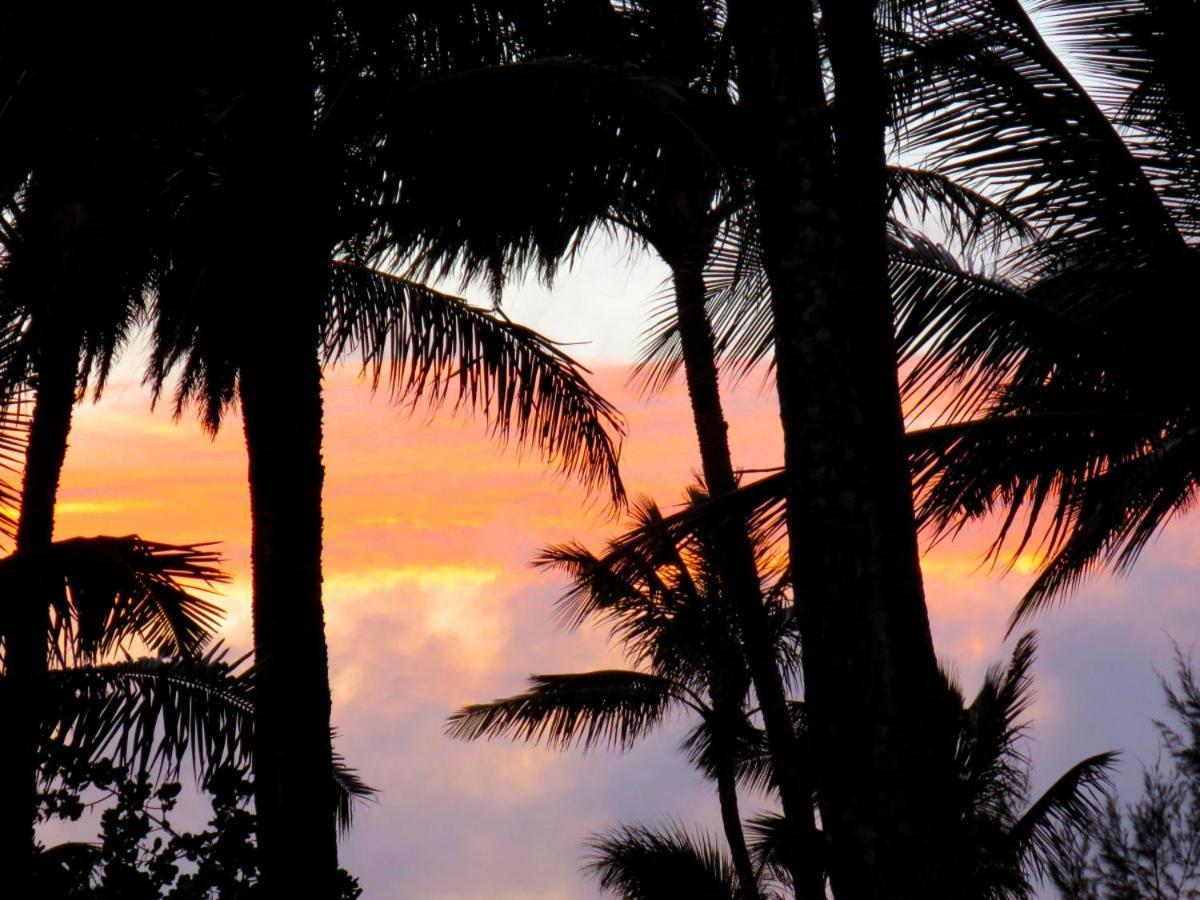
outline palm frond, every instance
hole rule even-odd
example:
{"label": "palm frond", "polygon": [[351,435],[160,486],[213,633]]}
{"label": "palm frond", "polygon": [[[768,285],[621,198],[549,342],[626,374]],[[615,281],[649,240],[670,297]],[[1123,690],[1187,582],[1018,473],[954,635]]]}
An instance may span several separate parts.
{"label": "palm frond", "polygon": [[590,839],[587,871],[597,881],[601,891],[628,900],[673,900],[682,896],[699,900],[734,900],[738,895],[737,880],[731,864],[714,839],[706,835],[694,835],[678,824],[656,829],[640,825],[625,825]]}
{"label": "palm frond", "polygon": [[[747,844],[756,867],[765,875],[782,884],[790,884],[791,872],[786,861],[789,855],[789,844],[793,849],[800,843],[791,825],[785,817],[777,813],[761,813],[750,818],[746,824]],[[814,862],[823,871],[827,871],[827,862],[819,859]],[[818,851],[823,850],[823,835],[818,831]]]}
{"label": "palm frond", "polygon": [[[953,254],[901,220],[931,217],[966,251],[981,243],[988,249],[1032,239],[1033,228],[997,202],[934,171],[892,165],[889,169],[889,202],[893,209],[889,247],[890,270],[902,362],[922,361],[921,370],[909,377],[909,395],[941,373],[941,382],[952,382],[950,376],[979,371],[993,382],[1036,344],[1031,335],[1040,336],[1049,322],[1063,326],[1039,305],[1023,300],[1018,289],[1002,277],[964,267]],[[742,208],[723,222],[705,266],[706,303],[723,369],[739,380],[773,359],[774,343],[770,295],[753,209]],[[666,285],[655,303],[639,352],[634,378],[650,393],[662,390],[683,364],[675,321],[674,298]],[[1008,332],[982,345],[986,325],[1006,327]],[[997,356],[1001,347],[1009,366],[1001,367],[985,351]],[[1023,328],[1021,341],[1003,340]]]}
{"label": "palm frond", "polygon": [[932,219],[947,237],[968,252],[978,245],[982,250],[995,252],[1008,244],[1033,240],[1037,232],[1031,224],[1002,203],[937,171],[908,166],[890,165],[887,174],[888,206],[893,218],[915,225],[926,219]]}
{"label": "palm frond", "polygon": [[1195,491],[1195,474],[1190,461],[1195,439],[1189,430],[1173,431],[1174,421],[1159,411],[1132,403],[1117,390],[1041,387],[1035,392],[1014,392],[1006,400],[1019,410],[1010,416],[999,406],[988,418],[911,433],[914,479],[921,521],[936,534],[952,533],[968,521],[999,511],[1004,514],[989,553],[994,561],[1006,554],[1012,564],[1031,547],[1043,569],[1016,609],[1014,625],[1075,587],[1091,571],[1102,564],[1126,571],[1163,522],[1191,507]]}
{"label": "palm frond", "polygon": [[1040,0],[1032,6],[1052,40],[1086,71],[1105,114],[1126,130],[1176,218],[1182,231],[1193,241],[1200,235],[1196,204],[1200,157],[1200,112],[1192,85],[1192,49],[1190,37],[1200,26],[1200,12],[1187,0],[1119,0],[1113,3],[1096,0]]}
{"label": "palm frond", "polygon": [[230,660],[227,649],[218,643],[198,657],[128,659],[120,662],[52,670],[47,676],[46,701],[39,706],[43,713],[43,739],[91,761],[110,754],[116,761],[135,764],[144,770],[175,772],[188,758],[199,775],[226,763],[245,764],[250,758],[253,702],[253,671],[244,657]]}
{"label": "palm frond", "polygon": [[1068,495],[1070,530],[1045,563],[1013,614],[1014,625],[1057,599],[1070,594],[1084,578],[1100,566],[1109,566],[1121,575],[1129,571],[1149,542],[1169,520],[1194,508],[1197,491],[1197,474],[1193,463],[1197,437],[1190,428],[1183,434],[1145,443],[1138,451],[1113,462]]}
{"label": "palm frond", "polygon": [[353,824],[354,808],[361,803],[376,798],[377,790],[364,782],[356,769],[349,766],[343,756],[335,751],[333,755],[333,771],[332,776],[335,800],[335,817],[339,831],[344,836],[349,832]]}
{"label": "palm frond", "polygon": [[959,781],[966,797],[965,803],[973,817],[985,816],[989,821],[1004,823],[1009,819],[1014,805],[1025,794],[1028,762],[1020,750],[1019,742],[1027,726],[1024,717],[1032,701],[1032,667],[1036,653],[1036,640],[1032,633],[1023,636],[1018,642],[1007,666],[994,665],[988,669],[982,685],[971,704],[963,712],[956,756]]}
{"label": "palm frond", "polygon": [[1084,319],[1062,308],[1045,285],[1031,292],[999,274],[968,268],[946,249],[909,229],[893,226],[890,244],[890,268],[900,365],[905,368],[902,386],[910,417],[936,410],[939,421],[956,421],[982,413],[1003,385],[1039,383],[1058,361],[1070,359],[1101,374],[1118,355],[1112,340]]}
{"label": "palm frond", "polygon": [[357,350],[376,388],[386,379],[393,400],[422,401],[433,410],[445,402],[452,385],[457,389],[453,408],[483,414],[494,437],[534,447],[546,460],[556,460],[566,475],[578,477],[590,487],[604,487],[618,506],[625,500],[617,462],[625,424],[619,412],[586,382],[588,371],[535,331],[406,278],[343,261],[333,265],[331,280],[331,305],[326,322],[326,359],[332,361]]}
{"label": "palm frond", "polygon": [[[765,731],[752,723],[744,712],[735,717],[729,716],[719,718],[707,712],[703,720],[686,734],[681,744],[681,749],[691,764],[711,781],[716,781],[720,761],[714,743],[717,730],[721,730],[721,740],[733,746],[735,776],[741,788],[765,794],[774,789],[774,773]],[[802,748],[807,748],[807,724],[804,704],[800,701],[789,701],[789,710]],[[814,762],[806,757],[799,762],[802,767],[811,767]]]}
{"label": "palm frond", "polygon": [[488,703],[466,706],[449,718],[446,731],[450,736],[465,740],[503,736],[534,743],[544,742],[550,747],[564,749],[577,744],[585,749],[598,746],[627,749],[661,723],[673,704],[683,699],[676,685],[663,677],[634,671],[605,670],[577,674],[535,675],[530,678],[531,689],[522,694]]}
{"label": "palm frond", "polygon": [[184,656],[197,653],[209,642],[223,614],[219,605],[188,590],[205,589],[229,579],[218,567],[219,557],[207,544],[178,545],[147,541],[133,535],[121,537],[104,536],[57,541],[42,552],[13,555],[0,561],[0,581],[8,592],[24,591],[37,582],[55,584],[50,600],[50,649],[66,663],[101,659],[132,638],[139,639],[154,652]]}
{"label": "palm frond", "polygon": [[641,571],[628,567],[617,567],[576,541],[542,548],[533,561],[534,566],[564,573],[571,579],[571,586],[556,604],[558,617],[563,626],[571,630],[577,629],[589,620],[605,621],[617,617],[624,618],[638,613],[651,618],[661,614],[661,598],[667,595],[667,586],[653,566],[643,567]]}
{"label": "palm frond", "polygon": [[1156,254],[1158,246],[1181,246],[1176,228],[1135,154],[1051,47],[1021,4],[999,0],[972,0],[964,3],[931,5],[905,38],[892,63],[897,94],[907,115],[902,127],[908,151],[929,151],[929,169],[976,184],[1048,235],[1070,234],[1082,244],[1094,239],[1117,251]]}
{"label": "palm frond", "polygon": [[1072,767],[1041,795],[1013,827],[1011,834],[1027,863],[1038,877],[1042,877],[1058,850],[1058,838],[1065,831],[1087,831],[1102,811],[1104,790],[1110,785],[1110,779],[1118,754],[1108,752],[1089,757]]}

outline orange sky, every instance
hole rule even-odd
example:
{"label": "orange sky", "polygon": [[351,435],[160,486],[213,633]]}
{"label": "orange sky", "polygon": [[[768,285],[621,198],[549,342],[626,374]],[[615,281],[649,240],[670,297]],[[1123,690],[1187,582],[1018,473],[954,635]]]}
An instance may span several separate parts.
{"label": "orange sky", "polygon": [[[538,546],[577,537],[595,545],[616,528],[601,504],[510,448],[501,453],[477,423],[403,416],[382,398],[372,399],[353,371],[341,370],[327,381],[326,608],[339,748],[381,792],[380,803],[366,807],[342,854],[372,897],[593,897],[578,873],[581,843],[588,833],[625,819],[711,821],[715,809],[707,790],[672,751],[678,729],[627,756],[559,754],[505,744],[460,745],[441,736],[441,722],[458,705],[515,692],[528,672],[574,670],[617,663],[599,634],[562,634],[549,613],[560,583],[527,566]],[[79,409],[62,487],[57,536],[134,533],[164,541],[219,540],[233,581],[224,592],[229,614],[224,636],[239,648],[248,643],[248,507],[240,423],[233,417],[214,442],[189,418],[176,425],[164,409],[150,416],[145,392],[135,382],[117,380],[100,403]],[[1183,573],[1158,588],[1150,617],[1130,602],[1130,583],[1104,584],[1050,628],[1050,665],[1042,667],[1038,708],[1047,778],[1086,753],[1114,745],[1097,701],[1088,631],[1100,608],[1114,656],[1105,666],[1140,672],[1124,716],[1158,714],[1148,655],[1162,659],[1164,627],[1187,639],[1192,542],[1185,536],[1168,540],[1154,572]],[[925,568],[938,649],[969,684],[1001,653],[1005,619],[1025,579],[1019,573],[1002,581],[979,571],[977,537],[933,551]],[[630,418],[622,465],[628,488],[672,505],[698,465],[684,395],[679,385],[657,400],[642,400],[627,389],[625,366],[601,366],[594,381]],[[745,468],[778,463],[780,446],[774,402],[753,380],[730,392],[728,403],[736,463]],[[1074,721],[1089,702],[1097,709],[1084,728]]]}

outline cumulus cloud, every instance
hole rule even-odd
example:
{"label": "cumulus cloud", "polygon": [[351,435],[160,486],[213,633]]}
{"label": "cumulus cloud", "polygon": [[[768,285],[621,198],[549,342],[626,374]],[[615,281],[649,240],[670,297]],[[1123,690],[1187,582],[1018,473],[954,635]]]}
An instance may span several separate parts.
{"label": "cumulus cloud", "polygon": [[[595,894],[578,873],[587,833],[629,820],[652,822],[673,818],[717,826],[710,791],[674,752],[682,722],[627,755],[559,753],[501,742],[463,745],[443,737],[443,720],[457,706],[517,692],[528,674],[614,665],[619,660],[600,633],[563,634],[550,613],[562,583],[527,565],[539,545],[576,537],[596,546],[617,527],[602,505],[530,459],[496,448],[477,423],[403,416],[345,370],[327,379],[326,613],[339,748],[382,794],[363,811],[341,854],[374,900],[397,898],[580,898]],[[1121,784],[1136,788],[1136,759],[1150,756],[1155,742],[1149,719],[1162,711],[1154,668],[1169,669],[1172,634],[1186,646],[1197,641],[1197,527],[1182,521],[1153,548],[1129,580],[1094,579],[1064,607],[1038,616],[1042,648],[1033,754],[1040,785],[1086,754],[1116,747],[1131,751]],[[249,525],[240,424],[233,417],[214,441],[189,420],[174,426],[165,412],[149,415],[147,397],[133,384],[116,383],[101,404],[80,409],[64,479],[59,534],[133,533],[168,541],[219,540],[234,581],[224,589],[228,638],[236,647],[249,645]],[[987,529],[979,528],[933,550],[924,568],[938,650],[971,690],[988,664],[1004,656],[1007,618],[1028,577],[1022,566],[1004,580],[979,566]],[[698,466],[684,394],[678,386],[657,399],[640,398],[627,388],[627,369],[611,366],[599,370],[598,383],[630,416],[623,468],[631,493],[645,493],[673,506]],[[728,410],[737,465],[757,469],[779,463],[780,443],[773,399],[752,379],[731,392]]]}

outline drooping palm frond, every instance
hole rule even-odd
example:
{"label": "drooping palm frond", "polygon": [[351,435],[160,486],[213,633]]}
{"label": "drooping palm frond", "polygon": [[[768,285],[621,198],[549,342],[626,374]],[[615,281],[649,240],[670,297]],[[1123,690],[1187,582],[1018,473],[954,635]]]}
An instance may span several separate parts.
{"label": "drooping palm frond", "polygon": [[1022,857],[1037,877],[1043,877],[1050,861],[1058,851],[1058,837],[1065,830],[1086,831],[1102,812],[1104,791],[1108,787],[1118,753],[1108,752],[1090,757],[1074,765],[1037,799],[1013,826],[1011,834],[1021,851]]}
{"label": "drooping palm frond", "polygon": [[912,455],[920,516],[938,534],[995,511],[1004,513],[990,553],[998,560],[1004,552],[1014,561],[1029,546],[1041,559],[1043,569],[1016,609],[1014,623],[1068,592],[1091,570],[1103,564],[1126,570],[1165,521],[1189,508],[1195,489],[1195,470],[1188,460],[1195,441],[1189,431],[1172,429],[1170,413],[1132,400],[1117,385],[1011,392],[997,401],[989,418],[928,431]]}
{"label": "drooping palm frond", "polygon": [[555,459],[566,474],[579,477],[590,487],[604,487],[617,505],[625,500],[617,463],[625,423],[619,412],[586,382],[587,371],[545,337],[495,314],[406,278],[342,261],[334,264],[331,277],[331,301],[325,329],[326,358],[331,362],[357,350],[375,388],[385,380],[394,400],[423,401],[432,409],[446,401],[452,384],[457,391],[453,407],[484,415],[494,436],[533,447],[548,460]]}
{"label": "drooping palm frond", "polygon": [[984,192],[1004,198],[1006,206],[1050,235],[1071,234],[1083,246],[1093,237],[1107,247],[1152,253],[1156,240],[1180,245],[1177,231],[1131,146],[1127,144],[1050,45],[1022,5],[1011,0],[972,0],[963,4],[930,4],[901,41],[892,64],[895,87],[905,114],[902,132],[910,151],[928,150],[931,169],[986,187]]}
{"label": "drooping palm frond", "polygon": [[335,801],[335,819],[340,833],[344,836],[349,832],[352,826],[355,807],[361,803],[375,798],[378,792],[363,780],[356,769],[349,766],[342,754],[333,751],[333,770],[332,777]]}
{"label": "drooping palm frond", "polygon": [[682,896],[699,900],[735,900],[738,896],[737,880],[731,864],[711,837],[691,834],[679,824],[656,829],[640,825],[625,825],[590,840],[588,870],[603,892],[628,900],[673,900]]}
{"label": "drooping palm frond", "polygon": [[558,750],[578,745],[586,749],[597,746],[627,749],[661,724],[674,703],[694,703],[679,686],[662,677],[637,671],[604,670],[586,673],[530,676],[531,690],[513,697],[465,707],[449,718],[446,731],[453,737],[467,740],[503,736],[530,742],[543,742]]}
{"label": "drooping palm frond", "polygon": [[[199,656],[126,659],[120,662],[55,669],[47,674],[44,700],[40,705],[43,744],[41,778],[47,782],[56,778],[55,761],[77,759],[92,761],[106,757],[164,777],[175,777],[186,760],[200,780],[223,765],[248,766],[253,749],[254,670],[247,655],[232,659],[224,644],[216,644]],[[355,806],[377,794],[335,751],[331,779],[337,825],[344,834],[351,826]]]}
{"label": "drooping palm frond", "polygon": [[1026,220],[1002,203],[938,171],[894,164],[887,168],[887,205],[893,220],[913,226],[927,219],[938,226],[945,237],[966,252],[978,251],[996,253],[1011,245],[1033,240],[1037,230]]}
{"label": "drooping palm frond", "polygon": [[230,660],[227,649],[218,643],[199,656],[131,659],[119,662],[51,670],[46,677],[46,699],[39,707],[43,712],[43,739],[91,761],[106,756],[139,766],[143,770],[173,773],[187,759],[200,775],[226,763],[245,764],[250,757],[253,701],[253,672],[245,657]]}
{"label": "drooping palm frond", "polygon": [[197,587],[204,589],[229,579],[218,567],[219,556],[205,544],[177,545],[148,541],[133,535],[121,537],[104,536],[56,541],[43,552],[9,556],[0,561],[0,581],[6,593],[16,594],[38,581],[52,580],[55,586],[50,599],[50,650],[63,664],[101,659],[135,637],[157,653],[186,656],[199,652],[208,643],[223,614],[218,604],[192,592]]}
{"label": "drooping palm frond", "polygon": [[1039,383],[1058,360],[1071,359],[1099,375],[1111,366],[1116,343],[1104,333],[1060,306],[1049,289],[1027,289],[998,273],[971,269],[943,247],[908,228],[893,226],[890,244],[890,267],[900,365],[903,369],[902,390],[911,418],[933,411],[939,421],[958,421],[984,413],[999,384]]}
{"label": "drooping palm frond", "polygon": [[1127,139],[1136,145],[1144,166],[1158,184],[1166,205],[1175,215],[1180,229],[1191,241],[1200,236],[1195,207],[1196,190],[1200,185],[1200,109],[1195,100],[1191,37],[1200,26],[1200,12],[1190,0],[1039,0],[1032,8],[1054,42],[1087,74],[1100,105],[1115,123],[1127,130]]}
{"label": "drooping palm frond", "polygon": [[965,793],[964,806],[973,816],[990,818],[1005,823],[1026,788],[1027,761],[1020,751],[1019,742],[1027,726],[1024,718],[1032,701],[1032,669],[1036,648],[1035,637],[1028,633],[1019,640],[1007,666],[994,665],[988,669],[980,689],[971,704],[965,708],[956,749],[956,764],[961,788]]}

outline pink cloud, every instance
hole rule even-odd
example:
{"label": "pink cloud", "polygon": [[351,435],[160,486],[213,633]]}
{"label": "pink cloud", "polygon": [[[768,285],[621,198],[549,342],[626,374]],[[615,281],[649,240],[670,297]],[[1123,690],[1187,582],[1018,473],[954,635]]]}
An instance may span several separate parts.
{"label": "pink cloud", "polygon": [[[578,874],[582,839],[591,831],[624,819],[714,821],[709,791],[673,752],[678,727],[628,756],[560,754],[502,743],[463,746],[442,736],[443,718],[459,704],[517,692],[528,673],[614,665],[619,661],[599,633],[562,634],[550,612],[561,583],[528,567],[541,544],[577,538],[596,546],[617,527],[601,503],[514,449],[498,450],[479,423],[404,416],[343,370],[327,379],[326,595],[339,747],[381,793],[379,804],[366,807],[342,854],[373,898],[438,897],[576,898],[594,895]],[[234,415],[213,441],[190,419],[174,425],[164,410],[149,416],[146,395],[133,384],[113,384],[101,405],[79,409],[63,485],[59,534],[132,533],[169,541],[220,540],[233,581],[226,593],[229,640],[244,647],[249,637],[248,508],[240,425]],[[1118,743],[1147,748],[1153,738],[1141,723],[1159,711],[1150,660],[1166,660],[1165,628],[1185,641],[1196,640],[1196,529],[1180,527],[1169,531],[1131,581],[1095,581],[1064,610],[1044,617],[1038,762],[1048,760],[1045,776],[1086,754]],[[938,647],[971,689],[986,665],[1000,656],[1008,615],[1028,576],[1017,574],[1003,580],[978,568],[987,528],[977,528],[931,552],[924,572]],[[628,390],[623,366],[598,371],[596,382],[629,416],[623,468],[630,493],[649,493],[666,507],[675,504],[698,466],[685,395],[680,385],[649,401]],[[752,378],[729,393],[728,410],[737,465],[755,469],[779,464],[781,447],[774,401]]]}

